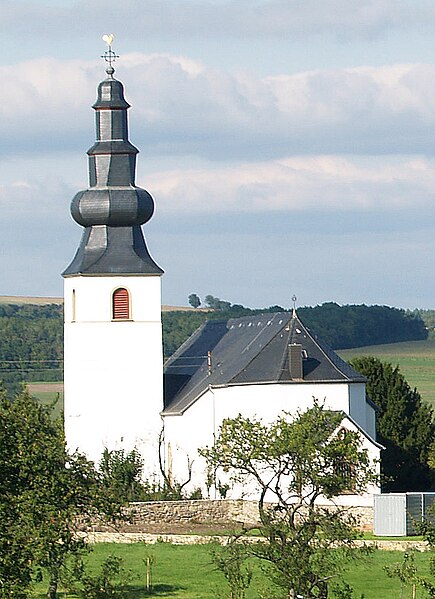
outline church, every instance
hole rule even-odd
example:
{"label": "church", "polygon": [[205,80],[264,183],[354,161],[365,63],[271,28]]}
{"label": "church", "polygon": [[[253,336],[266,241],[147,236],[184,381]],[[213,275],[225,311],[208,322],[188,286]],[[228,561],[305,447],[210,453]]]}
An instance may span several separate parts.
{"label": "church", "polygon": [[[64,272],[65,346],[65,432],[69,449],[81,451],[97,464],[104,449],[130,451],[135,447],[145,459],[145,476],[159,478],[162,468],[168,478],[181,483],[191,478],[187,489],[200,488],[212,497],[219,497],[217,489],[205,490],[206,467],[196,450],[211,444],[223,419],[241,415],[271,422],[284,412],[291,414],[307,409],[315,398],[342,415],[342,426],[358,432],[362,444],[373,460],[379,460],[381,446],[375,441],[375,407],[365,394],[365,379],[318,339],[300,320],[296,311],[243,317],[226,321],[207,321],[163,365],[161,313],[161,279],[163,271],[150,255],[142,229],[154,213],[154,201],[149,193],[135,185],[137,148],[129,141],[127,112],[129,105],[125,99],[123,85],[114,76],[111,50],[109,46],[107,76],[99,85],[95,105],[96,141],[88,151],[89,187],[74,196],[71,206],[72,217],[84,230],[75,257]],[[369,505],[372,500],[369,494],[364,498],[346,497],[348,504]]]}

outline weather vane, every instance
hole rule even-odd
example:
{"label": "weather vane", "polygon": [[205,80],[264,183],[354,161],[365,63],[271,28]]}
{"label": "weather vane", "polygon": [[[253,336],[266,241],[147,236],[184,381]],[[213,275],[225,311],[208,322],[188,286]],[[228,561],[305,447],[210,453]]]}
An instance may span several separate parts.
{"label": "weather vane", "polygon": [[106,34],[102,36],[103,41],[107,44],[108,48],[102,56],[101,56],[109,65],[106,70],[106,73],[111,76],[115,71],[112,65],[119,57],[112,49],[112,45],[114,38],[114,34]]}

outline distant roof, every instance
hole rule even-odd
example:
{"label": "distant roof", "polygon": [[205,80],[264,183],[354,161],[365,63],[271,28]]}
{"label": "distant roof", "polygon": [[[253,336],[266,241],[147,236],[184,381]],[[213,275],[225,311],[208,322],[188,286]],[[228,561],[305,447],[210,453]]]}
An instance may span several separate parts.
{"label": "distant roof", "polygon": [[[358,373],[305,327],[296,313],[281,312],[255,315],[224,321],[207,321],[169,358],[164,367],[164,414],[178,414],[184,412],[210,386],[228,386],[250,384],[280,383],[365,382],[366,378]],[[302,357],[302,378],[291,378],[289,361],[289,345],[300,345]],[[208,352],[211,352],[211,366],[208,362]]]}

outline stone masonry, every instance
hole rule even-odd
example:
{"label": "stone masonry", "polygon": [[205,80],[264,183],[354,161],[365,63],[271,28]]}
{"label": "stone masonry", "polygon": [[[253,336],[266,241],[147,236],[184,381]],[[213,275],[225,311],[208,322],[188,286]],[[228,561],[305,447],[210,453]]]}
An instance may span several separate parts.
{"label": "stone masonry", "polygon": [[[128,511],[131,516],[131,523],[121,523],[117,528],[117,532],[154,533],[162,533],[195,532],[199,529],[204,528],[230,531],[234,529],[256,527],[259,523],[258,505],[256,501],[234,500],[184,500],[177,501],[134,502],[130,504]],[[348,509],[350,513],[358,517],[360,530],[373,531],[373,508],[360,507]],[[92,531],[104,531],[109,529],[96,523],[83,527]]]}

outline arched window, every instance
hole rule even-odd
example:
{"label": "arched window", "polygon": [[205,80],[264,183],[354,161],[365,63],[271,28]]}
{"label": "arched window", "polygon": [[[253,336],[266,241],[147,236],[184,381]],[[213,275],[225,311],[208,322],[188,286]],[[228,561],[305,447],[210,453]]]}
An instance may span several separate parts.
{"label": "arched window", "polygon": [[130,319],[130,306],[129,293],[127,289],[123,288],[118,288],[113,292],[112,309],[112,316],[113,320],[126,320]]}

